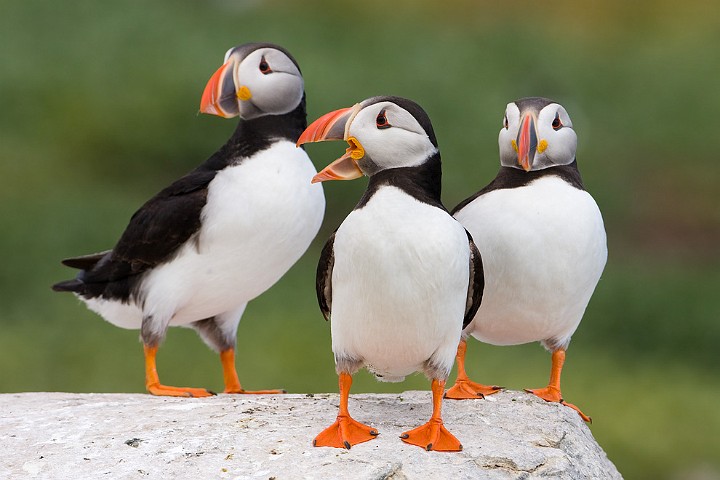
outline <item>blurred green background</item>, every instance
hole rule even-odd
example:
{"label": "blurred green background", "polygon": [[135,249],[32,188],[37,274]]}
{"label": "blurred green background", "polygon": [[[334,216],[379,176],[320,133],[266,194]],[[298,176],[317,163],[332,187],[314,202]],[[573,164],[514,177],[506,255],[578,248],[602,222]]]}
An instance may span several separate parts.
{"label": "blurred green background", "polygon": [[[155,192],[206,159],[233,131],[236,121],[196,114],[202,89],[230,46],[254,40],[283,44],[295,55],[305,75],[309,120],[376,94],[396,94],[416,100],[431,114],[445,163],[444,201],[450,208],[491,180],[498,169],[497,136],[506,103],[522,96],[543,95],[564,103],[579,135],[578,162],[586,184],[603,211],[609,238],[610,261],[568,353],[563,395],[594,417],[593,433],[626,478],[720,479],[720,358],[720,229],[718,139],[720,100],[720,5],[713,1],[619,0],[587,2],[398,1],[330,2],[325,0],[281,1],[94,1],[0,0],[0,218],[4,224],[0,242],[0,391],[143,392],[143,355],[137,332],[117,329],[84,308],[73,296],[51,293],[50,284],[75,274],[58,263],[61,258],[111,248],[136,208]],[[337,391],[328,326],[316,308],[313,274],[321,245],[358,200],[365,181],[325,183],[328,208],[322,232],[305,256],[275,287],[249,305],[239,329],[238,371],[246,388],[284,387],[292,392]],[[551,360],[538,344],[498,348],[473,341],[469,348],[469,370],[474,379],[515,389],[544,386]],[[219,360],[191,331],[173,328],[157,360],[165,383],[223,388]],[[429,387],[420,374],[401,384],[380,384],[365,373],[358,374],[352,392],[392,392]],[[308,146],[317,167],[325,166],[343,150],[338,144]]]}

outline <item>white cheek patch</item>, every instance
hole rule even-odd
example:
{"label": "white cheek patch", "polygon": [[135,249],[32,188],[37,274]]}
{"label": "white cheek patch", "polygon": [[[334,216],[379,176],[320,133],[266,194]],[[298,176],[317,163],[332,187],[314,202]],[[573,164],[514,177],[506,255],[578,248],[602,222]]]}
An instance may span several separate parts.
{"label": "white cheek patch", "polygon": [[519,127],[520,119],[520,112],[518,106],[514,102],[507,104],[505,115],[508,121],[508,125],[510,129],[515,128],[516,131]]}
{"label": "white cheek patch", "polygon": [[285,73],[273,73],[265,75],[259,72],[250,81],[246,83],[252,95],[250,101],[257,107],[264,112],[270,114],[282,114],[287,113],[296,108],[302,98],[304,87],[302,78]]}
{"label": "white cheek patch", "polygon": [[[301,101],[304,91],[304,81],[297,68],[287,56],[274,49],[259,49],[248,55],[240,64],[236,72],[235,82],[237,87],[246,86],[250,93],[250,98],[239,102],[242,117],[247,119],[266,114],[278,115],[287,113],[295,109]],[[258,68],[263,56],[273,72],[264,75]]]}
{"label": "white cheek patch", "polygon": [[514,150],[513,145],[514,138],[509,131],[503,128],[500,132],[498,136],[499,154],[500,152],[501,165],[514,167],[517,166],[517,152]]}
{"label": "white cheek patch", "polygon": [[577,137],[574,131],[571,127],[564,127],[560,130],[554,133],[553,138],[548,140],[547,147],[543,153],[538,156],[537,160],[542,166],[562,165],[566,165],[571,163],[575,160],[577,144]]}
{"label": "white cheek patch", "polygon": [[380,169],[418,166],[423,163],[437,151],[425,134],[421,135],[394,127],[373,132],[364,132],[360,135],[366,138],[357,137],[365,149],[366,153]]}
{"label": "white cheek patch", "polygon": [[[557,114],[559,114],[559,108],[561,108],[558,104],[552,103],[543,108],[539,113],[537,119],[537,126],[538,130],[539,138],[543,138],[546,133],[550,130],[552,130],[552,124]],[[563,125],[567,125],[567,123],[561,118]]]}
{"label": "white cheek patch", "polygon": [[511,167],[520,168],[517,159],[517,152],[515,143],[520,125],[520,112],[518,106],[513,102],[507,105],[505,115],[508,122],[508,128],[501,128],[498,137],[498,141],[501,163],[501,165]]}
{"label": "white cheek patch", "polygon": [[[556,103],[552,103],[543,108],[538,117],[538,136],[542,147],[542,151],[539,147],[533,166],[534,170],[544,169],[556,165],[566,165],[571,163],[575,160],[577,145],[577,137],[568,114],[562,106]],[[557,115],[564,126],[556,130],[551,126]]]}

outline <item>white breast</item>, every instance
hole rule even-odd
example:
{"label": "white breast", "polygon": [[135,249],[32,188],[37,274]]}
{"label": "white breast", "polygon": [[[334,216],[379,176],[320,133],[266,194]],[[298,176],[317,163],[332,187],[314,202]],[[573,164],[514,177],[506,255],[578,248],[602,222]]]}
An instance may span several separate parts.
{"label": "white breast", "polygon": [[331,317],[333,350],[336,355],[362,360],[375,373],[382,375],[384,380],[399,381],[406,375],[421,369],[424,362],[430,359],[437,365],[450,370],[459,339],[466,300],[469,275],[469,248],[465,230],[444,211],[417,201],[397,188],[388,186],[380,189],[364,207],[351,213],[337,231],[334,246],[335,262],[332,277],[332,306]]}
{"label": "white breast", "polygon": [[473,323],[467,330],[480,340],[497,345],[517,344],[552,339],[561,344],[567,342],[577,327],[603,270],[607,256],[606,237],[601,214],[593,198],[586,192],[572,187],[557,177],[544,177],[524,187],[496,190],[479,197],[456,214],[456,218],[470,231],[482,255],[485,277],[485,287],[482,304]]}
{"label": "white breast", "polygon": [[[316,171],[305,152],[290,142],[282,141],[235,166],[222,169],[209,185],[207,202],[202,212],[202,226],[198,237],[184,246],[174,260],[153,270],[144,279],[142,288],[146,289],[144,314],[172,318],[170,325],[179,325],[206,318],[237,308],[265,291],[284,275],[306,250],[318,231],[324,214],[325,201],[321,185],[309,183]],[[118,318],[114,323],[131,328],[138,328],[140,319],[136,317],[129,326],[127,318]]]}

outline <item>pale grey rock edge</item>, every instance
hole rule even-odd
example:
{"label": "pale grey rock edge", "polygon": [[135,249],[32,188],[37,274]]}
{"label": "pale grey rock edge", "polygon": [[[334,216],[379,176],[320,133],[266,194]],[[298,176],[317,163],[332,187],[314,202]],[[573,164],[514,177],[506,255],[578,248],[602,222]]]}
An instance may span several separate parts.
{"label": "pale grey rock edge", "polygon": [[128,478],[315,479],[524,479],[547,478],[576,479],[618,479],[622,477],[592,436],[591,431],[571,409],[545,402],[523,392],[505,391],[483,400],[444,401],[443,414],[445,425],[463,442],[464,450],[459,453],[427,452],[418,447],[405,444],[398,438],[401,433],[426,422],[431,413],[430,392],[411,391],[400,394],[351,394],[350,411],[354,418],[379,429],[380,437],[347,450],[312,447],[312,438],[335,420],[339,399],[337,394],[262,396],[221,395],[202,399],[178,399],[137,394],[20,393],[0,395],[0,479]]}

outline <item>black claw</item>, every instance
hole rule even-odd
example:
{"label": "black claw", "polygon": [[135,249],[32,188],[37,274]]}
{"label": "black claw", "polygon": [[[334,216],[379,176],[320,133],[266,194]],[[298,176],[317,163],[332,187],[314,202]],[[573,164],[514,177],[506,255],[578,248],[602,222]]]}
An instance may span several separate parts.
{"label": "black claw", "polygon": [[405,433],[403,434],[401,434],[400,437],[401,439],[405,439],[409,438],[409,435]]}
{"label": "black claw", "polygon": [[347,450],[351,449],[351,445],[348,441],[344,441],[344,445]]}
{"label": "black claw", "polygon": [[427,445],[426,448],[427,451],[431,451],[432,449],[433,444],[431,443]]}
{"label": "black claw", "polygon": [[217,395],[217,393],[211,390],[207,389],[206,390],[207,392],[212,395],[215,396]]}
{"label": "black claw", "polygon": [[369,433],[370,435],[375,436],[379,435],[379,432],[375,430],[371,430]]}
{"label": "black claw", "polygon": [[463,447],[461,443],[459,446],[460,451],[464,450],[463,449]]}
{"label": "black claw", "polygon": [[317,441],[315,440],[313,440],[313,446],[316,447],[317,445]]}
{"label": "black claw", "polygon": [[483,393],[479,392],[477,392],[477,396],[478,394],[479,398],[484,399],[485,397],[485,395]]}
{"label": "black claw", "polygon": [[284,389],[280,389],[280,392],[283,394],[287,394],[288,392],[288,391]]}

